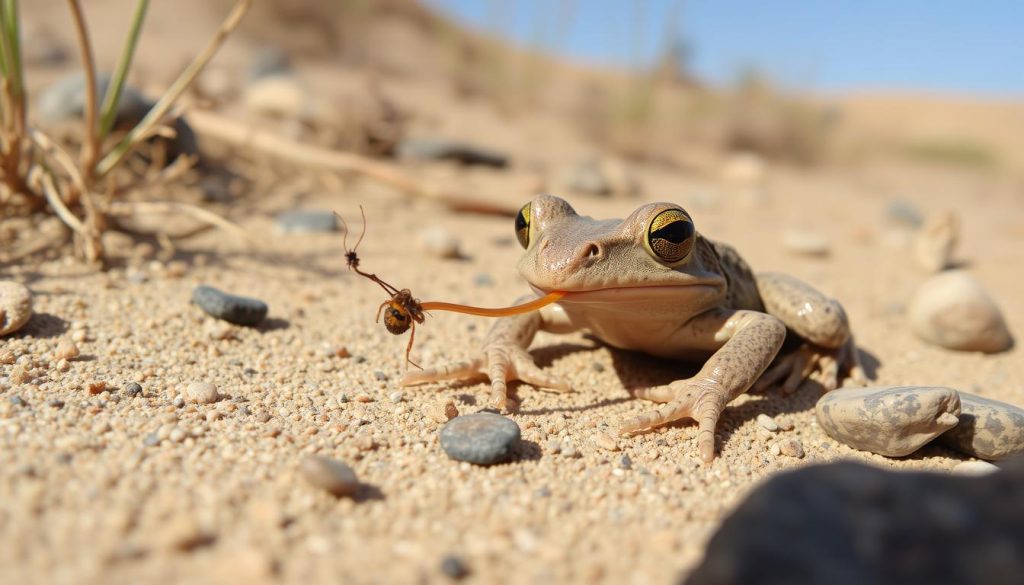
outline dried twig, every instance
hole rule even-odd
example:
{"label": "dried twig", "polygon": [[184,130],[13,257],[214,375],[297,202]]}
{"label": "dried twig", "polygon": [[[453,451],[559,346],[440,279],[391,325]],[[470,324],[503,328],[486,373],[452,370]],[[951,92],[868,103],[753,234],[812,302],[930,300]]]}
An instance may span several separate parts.
{"label": "dried twig", "polygon": [[96,71],[92,49],[87,29],[79,0],[68,0],[76,31],[85,79],[85,139],[82,147],[81,160],[82,168],[87,178],[91,178],[92,173],[99,151],[97,116],[98,109],[97,104]]}
{"label": "dried twig", "polygon": [[196,219],[225,230],[251,244],[251,240],[246,232],[238,225],[214,213],[193,205],[172,201],[134,201],[132,202],[112,202],[109,207],[108,212],[112,215],[126,216],[149,213],[171,213],[175,212],[189,214]]}
{"label": "dried twig", "polygon": [[367,158],[356,154],[315,147],[290,140],[265,131],[261,131],[210,112],[196,110],[189,113],[189,122],[197,132],[219,139],[239,147],[249,147],[290,162],[337,172],[358,174],[395,188],[408,195],[436,200],[455,210],[506,216],[514,216],[517,210],[503,206],[453,194],[423,185],[391,164]]}

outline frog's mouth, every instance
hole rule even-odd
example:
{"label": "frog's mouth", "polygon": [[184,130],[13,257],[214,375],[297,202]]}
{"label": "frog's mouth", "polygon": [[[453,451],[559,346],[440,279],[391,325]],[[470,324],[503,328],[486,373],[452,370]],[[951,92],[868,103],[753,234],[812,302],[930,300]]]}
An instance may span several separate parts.
{"label": "frog's mouth", "polygon": [[717,294],[721,287],[708,283],[697,282],[685,284],[620,286],[584,290],[544,289],[531,284],[531,288],[540,295],[545,295],[555,290],[566,293],[557,303],[603,304],[634,303],[670,301],[683,297],[693,299]]}

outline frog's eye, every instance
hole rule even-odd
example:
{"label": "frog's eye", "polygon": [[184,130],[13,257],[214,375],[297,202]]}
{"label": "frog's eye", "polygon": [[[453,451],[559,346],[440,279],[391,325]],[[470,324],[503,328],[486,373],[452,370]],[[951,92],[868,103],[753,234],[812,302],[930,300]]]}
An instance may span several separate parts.
{"label": "frog's eye", "polygon": [[680,209],[668,209],[659,213],[652,219],[648,228],[646,241],[651,252],[663,261],[670,264],[682,261],[687,257],[693,246],[695,230],[694,224],[686,212]]}
{"label": "frog's eye", "polygon": [[519,211],[516,216],[515,223],[515,231],[517,239],[523,248],[528,248],[529,243],[530,227],[531,203],[526,203]]}

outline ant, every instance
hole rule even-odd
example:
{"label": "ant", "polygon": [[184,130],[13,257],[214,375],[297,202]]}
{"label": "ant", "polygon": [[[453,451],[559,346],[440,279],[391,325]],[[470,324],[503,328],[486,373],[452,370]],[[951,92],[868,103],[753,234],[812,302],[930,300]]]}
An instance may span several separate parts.
{"label": "ant", "polygon": [[380,305],[375,322],[380,322],[382,311],[384,315],[384,323],[387,330],[394,335],[400,335],[411,328],[411,332],[405,355],[407,362],[420,369],[423,368],[409,358],[415,336],[415,323],[423,324],[425,320],[425,313],[419,300],[414,298],[409,289],[398,289],[374,274],[367,273],[359,269],[360,260],[356,251],[365,236],[366,224],[365,212],[360,204],[363,223],[362,231],[353,249],[348,249],[347,242],[348,227],[346,222],[338,213],[334,212],[337,219],[341,221],[344,230],[343,243],[347,265],[349,269],[381,286],[391,298]]}

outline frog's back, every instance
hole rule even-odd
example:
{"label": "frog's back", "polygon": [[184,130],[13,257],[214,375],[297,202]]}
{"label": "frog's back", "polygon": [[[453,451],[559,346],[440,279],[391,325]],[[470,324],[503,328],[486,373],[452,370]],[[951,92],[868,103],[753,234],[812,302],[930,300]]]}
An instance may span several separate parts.
{"label": "frog's back", "polygon": [[755,277],[749,266],[732,246],[711,240],[702,236],[698,236],[695,253],[700,254],[700,262],[705,266],[721,274],[726,280],[726,290],[724,304],[727,308],[739,310],[751,310],[764,312],[764,306],[759,294]]}

